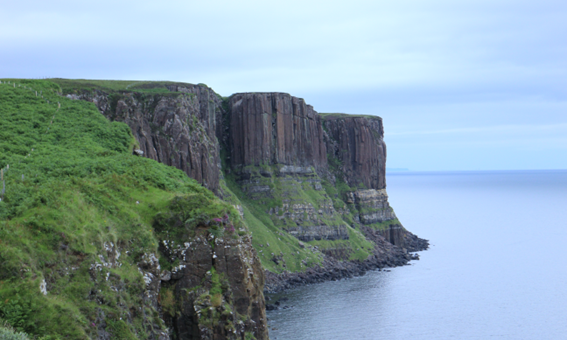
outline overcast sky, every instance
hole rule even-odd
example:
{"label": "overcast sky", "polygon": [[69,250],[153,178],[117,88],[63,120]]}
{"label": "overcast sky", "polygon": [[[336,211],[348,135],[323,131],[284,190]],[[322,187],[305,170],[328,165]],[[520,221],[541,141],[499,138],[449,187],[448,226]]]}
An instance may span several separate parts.
{"label": "overcast sky", "polygon": [[224,97],[237,92],[260,91],[287,92],[303,98],[319,112],[338,112],[379,115],[384,119],[388,149],[388,167],[429,170],[567,169],[567,1],[480,0],[316,1],[143,1],[26,1],[0,0],[0,77],[37,78],[49,77],[136,80],[168,80],[207,84]]}

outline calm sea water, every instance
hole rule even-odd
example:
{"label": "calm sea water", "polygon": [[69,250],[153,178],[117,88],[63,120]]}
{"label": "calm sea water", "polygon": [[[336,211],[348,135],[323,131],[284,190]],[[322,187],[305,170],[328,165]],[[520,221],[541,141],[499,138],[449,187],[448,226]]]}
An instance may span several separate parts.
{"label": "calm sea water", "polygon": [[301,287],[274,297],[290,299],[281,303],[291,308],[268,312],[271,339],[560,339],[567,339],[567,170],[552,171],[448,172],[409,172],[388,174],[387,179],[391,205],[406,228],[431,242],[431,249],[420,253],[421,259],[403,267],[371,272],[362,277]]}

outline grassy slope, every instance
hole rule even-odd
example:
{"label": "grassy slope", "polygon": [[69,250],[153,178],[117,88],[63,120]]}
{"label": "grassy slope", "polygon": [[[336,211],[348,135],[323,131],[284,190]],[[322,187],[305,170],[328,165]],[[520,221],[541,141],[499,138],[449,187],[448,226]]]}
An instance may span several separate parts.
{"label": "grassy slope", "polygon": [[[339,192],[335,187],[324,185],[325,191],[315,190],[311,184],[297,179],[291,180],[284,183],[277,177],[267,178],[258,176],[259,184],[268,185],[272,188],[273,199],[260,198],[254,199],[242,192],[240,186],[235,182],[234,175],[225,173],[226,187],[233,195],[239,198],[237,202],[233,200],[233,204],[240,204],[244,207],[245,219],[254,237],[253,244],[259,252],[260,258],[265,268],[276,273],[284,271],[303,271],[308,267],[320,263],[322,259],[321,253],[313,250],[315,246],[320,249],[346,249],[351,260],[364,260],[372,253],[373,243],[367,240],[359,230],[350,227],[353,220],[352,214],[348,213],[328,219],[322,219],[326,225],[346,224],[349,232],[349,240],[317,240],[304,243],[305,247],[301,247],[297,239],[285,231],[285,221],[267,213],[267,208],[281,206],[283,198],[287,200],[289,204],[312,204],[316,211],[320,208],[320,204]],[[333,199],[333,203],[336,209],[347,209],[346,203],[339,199]],[[284,268],[280,260],[278,265],[273,261],[274,255],[282,257],[286,265]],[[344,190],[352,191],[353,189],[344,187]],[[254,167],[248,166],[249,170],[254,171]],[[276,172],[275,167],[272,172]]]}
{"label": "grassy slope", "polygon": [[[32,334],[75,339],[89,338],[95,334],[97,318],[102,310],[110,321],[107,329],[117,338],[144,338],[149,324],[158,323],[156,311],[142,302],[144,282],[136,264],[144,253],[157,253],[158,240],[152,230],[153,217],[175,197],[188,194],[201,196],[216,212],[229,207],[181,171],[150,160],[131,155],[131,147],[135,142],[127,125],[106,120],[92,103],[70,100],[56,94],[62,90],[58,85],[48,81],[18,80],[16,86],[3,79],[0,85],[0,168],[5,169],[6,194],[0,205],[0,317],[16,328]],[[104,247],[111,243],[124,249],[119,260],[122,266],[92,271],[91,265],[101,262],[100,257],[108,261]],[[131,309],[138,310],[130,324],[121,320]],[[48,294],[40,294],[40,284],[45,278]]]}
{"label": "grassy slope", "polygon": [[[222,185],[223,191],[227,196],[226,200],[233,204],[242,206],[246,223],[253,237],[252,243],[256,250],[264,268],[275,273],[280,273],[285,270],[292,271],[301,271],[310,266],[320,263],[322,259],[322,255],[310,247],[301,247],[297,239],[281,229],[281,226],[276,225],[269,215],[265,211],[265,202],[257,202],[247,198],[238,185],[237,185],[229,174]],[[286,267],[282,267],[282,261],[278,264],[273,261],[274,257],[280,257],[285,261]]]}

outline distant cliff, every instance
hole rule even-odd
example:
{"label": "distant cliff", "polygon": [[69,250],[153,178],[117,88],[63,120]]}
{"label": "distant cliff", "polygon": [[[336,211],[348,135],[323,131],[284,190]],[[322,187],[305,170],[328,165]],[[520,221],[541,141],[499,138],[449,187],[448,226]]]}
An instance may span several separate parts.
{"label": "distant cliff", "polygon": [[[271,225],[315,247],[315,251],[324,254],[323,262],[328,272],[333,272],[333,268],[344,267],[343,261],[362,261],[362,265],[345,271],[344,275],[354,275],[360,268],[364,270],[390,265],[401,265],[411,258],[406,252],[426,249],[427,242],[416,237],[403,228],[389,204],[385,178],[386,150],[382,118],[374,116],[356,116],[344,114],[319,114],[302,99],[282,93],[238,93],[228,99],[226,124],[229,141],[223,145],[230,157],[228,164],[233,186],[248,206],[255,207],[255,216],[265,221],[269,219]],[[311,282],[320,280],[321,276],[317,269],[313,275],[271,275],[275,272],[293,270],[287,262],[294,261],[283,253],[263,259],[271,266],[267,281],[270,289],[286,286],[295,281]]]}
{"label": "distant cliff", "polygon": [[334,163],[331,170],[339,180],[347,184],[352,189],[344,193],[343,200],[348,205],[356,223],[367,238],[376,241],[374,234],[378,234],[384,237],[391,243],[402,248],[407,248],[411,251],[419,250],[423,247],[413,245],[414,241],[410,234],[403,228],[389,204],[386,189],[386,146],[383,140],[384,132],[382,118],[375,116],[356,116],[344,114],[324,114],[324,125],[327,132],[327,148]]}

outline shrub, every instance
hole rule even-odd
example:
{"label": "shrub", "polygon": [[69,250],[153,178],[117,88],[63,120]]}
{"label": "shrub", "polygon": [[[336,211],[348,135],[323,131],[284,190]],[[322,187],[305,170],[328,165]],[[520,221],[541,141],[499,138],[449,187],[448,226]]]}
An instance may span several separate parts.
{"label": "shrub", "polygon": [[0,339],[5,340],[28,340],[30,339],[26,333],[21,332],[17,332],[9,323],[4,320],[0,319]]}

